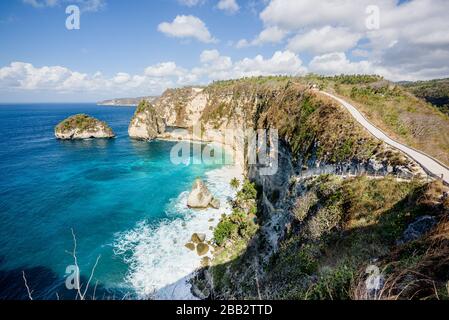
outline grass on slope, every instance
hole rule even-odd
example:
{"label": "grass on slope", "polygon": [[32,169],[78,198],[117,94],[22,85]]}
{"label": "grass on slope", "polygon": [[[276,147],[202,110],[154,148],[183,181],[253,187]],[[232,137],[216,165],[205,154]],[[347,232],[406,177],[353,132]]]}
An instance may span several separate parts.
{"label": "grass on slope", "polygon": [[402,85],[416,96],[434,105],[440,109],[444,113],[449,114],[449,79],[435,79],[437,80],[424,81],[410,82],[402,83]]}
{"label": "grass on slope", "polygon": [[[424,185],[418,181],[400,182],[390,178],[372,180],[362,177],[345,180],[334,176],[322,176],[317,179],[312,179],[307,185],[307,193],[298,199],[294,211],[295,221],[288,237],[282,244],[278,254],[274,256],[266,269],[267,277],[260,283],[266,298],[297,299],[353,299],[364,298],[356,288],[364,284],[366,266],[372,264],[378,265],[384,272],[387,279],[394,278],[399,265],[406,264],[409,269],[416,268],[426,259],[426,246],[421,244],[420,253],[412,251],[421,240],[402,245],[396,245],[407,226],[419,216],[428,215],[447,217],[448,203],[441,203],[443,188],[439,182]],[[449,265],[449,259],[444,258],[434,262],[433,274],[428,273],[428,280],[434,281],[437,292],[444,292],[449,276],[447,272]],[[415,293],[419,297],[437,298],[430,293],[424,296],[412,291],[397,298],[409,298]],[[437,250],[440,258],[449,248],[447,242]],[[402,286],[408,285],[407,279],[403,277]],[[396,266],[396,268],[385,268],[387,264]],[[386,292],[382,298],[391,298]],[[440,229],[445,225],[440,222]]]}
{"label": "grass on slope", "polygon": [[368,134],[346,111],[335,102],[309,90],[307,86],[296,83],[298,78],[286,77],[257,77],[234,80],[216,82],[205,89],[210,99],[200,120],[207,124],[211,124],[216,128],[222,127],[226,122],[239,123],[248,128],[272,128],[277,129],[281,138],[287,142],[290,147],[294,157],[301,157],[305,162],[312,158],[328,163],[336,163],[353,160],[364,161],[383,151],[379,142]]}
{"label": "grass on slope", "polygon": [[449,116],[443,113],[435,107],[416,97],[401,86],[394,84],[378,76],[343,76],[329,77],[311,76],[299,79],[303,82],[311,82],[319,84],[321,88],[335,93],[356,106],[368,119],[394,139],[425,152],[430,155],[449,165]]}
{"label": "grass on slope", "polygon": [[[446,287],[449,280],[449,222],[449,198],[442,198],[443,192],[448,190],[440,182],[424,183],[418,181],[404,182],[391,178],[371,179],[364,177],[345,179],[331,175],[325,175],[305,181],[305,193],[296,200],[292,210],[293,221],[277,252],[263,268],[263,274],[257,271],[259,263],[257,252],[263,251],[266,244],[262,235],[253,226],[250,233],[237,233],[216,248],[210,271],[213,285],[213,298],[242,299],[366,299],[365,293],[366,266],[374,264],[381,269],[386,279],[385,288],[379,299],[403,299],[416,298],[449,299]],[[423,215],[434,216],[438,223],[431,233],[419,239],[403,244],[398,243],[408,225]],[[236,227],[241,228],[245,218],[236,220]]]}

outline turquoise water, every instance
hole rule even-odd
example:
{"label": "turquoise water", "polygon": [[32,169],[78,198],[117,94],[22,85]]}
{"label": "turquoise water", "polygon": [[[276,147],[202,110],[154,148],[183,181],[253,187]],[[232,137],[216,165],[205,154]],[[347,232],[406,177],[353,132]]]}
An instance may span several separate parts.
{"label": "turquoise water", "polygon": [[[168,157],[174,142],[142,142],[130,140],[127,135],[127,126],[135,109],[98,106],[90,104],[34,104],[30,105],[0,105],[0,299],[27,299],[22,277],[24,270],[35,299],[56,299],[56,292],[62,300],[73,298],[74,293],[65,289],[64,280],[66,267],[74,263],[70,253],[73,248],[71,228],[76,233],[78,260],[81,270],[82,282],[88,277],[97,257],[101,256],[92,283],[98,282],[96,297],[120,298],[127,293],[131,298],[136,292],[136,286],[145,287],[145,291],[152,291],[139,280],[138,269],[149,270],[139,262],[139,258],[155,270],[164,266],[164,254],[159,252],[161,244],[155,249],[145,247],[145,240],[158,241],[151,237],[161,231],[161,227],[170,229],[171,223],[192,219],[194,213],[184,210],[184,204],[179,203],[197,176],[204,177],[218,169],[220,165],[173,165]],[[67,116],[77,113],[87,113],[109,123],[117,135],[114,140],[58,141],[53,137],[53,127]],[[141,250],[157,250],[151,261],[136,255],[137,247]],[[158,283],[158,275],[153,275],[153,283]],[[136,239],[136,235],[150,237]]]}

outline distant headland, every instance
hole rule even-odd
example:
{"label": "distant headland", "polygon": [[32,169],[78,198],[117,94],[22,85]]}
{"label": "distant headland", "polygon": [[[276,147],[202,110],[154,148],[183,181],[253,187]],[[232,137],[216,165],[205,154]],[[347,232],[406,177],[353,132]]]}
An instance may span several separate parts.
{"label": "distant headland", "polygon": [[145,97],[129,98],[118,98],[97,102],[97,105],[108,106],[115,106],[130,107],[134,107],[138,105],[141,101],[147,101],[151,103],[159,97],[155,96],[143,96]]}

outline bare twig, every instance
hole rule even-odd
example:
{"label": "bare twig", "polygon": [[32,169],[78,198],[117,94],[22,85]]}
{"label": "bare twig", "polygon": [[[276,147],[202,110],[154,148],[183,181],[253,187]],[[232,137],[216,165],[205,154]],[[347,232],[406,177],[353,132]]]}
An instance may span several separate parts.
{"label": "bare twig", "polygon": [[91,281],[94,274],[96,268],[101,257],[101,255],[100,254],[97,258],[93,268],[92,267],[91,273],[85,288],[83,295],[84,298],[87,292]]}
{"label": "bare twig", "polygon": [[24,270],[23,272],[22,270],[22,275],[26,289],[27,289],[27,293],[28,293],[29,300],[33,300],[32,296],[32,292],[29,287],[27,281],[25,274]]}
{"label": "bare twig", "polygon": [[93,300],[95,300],[96,291],[98,284],[98,279],[95,284],[94,290],[93,293]]}
{"label": "bare twig", "polygon": [[258,261],[256,256],[254,260],[255,264],[255,279],[257,290],[259,300],[263,300],[261,295],[259,283],[258,274]]}
{"label": "bare twig", "polygon": [[[97,258],[93,268],[92,269],[89,278],[83,293],[81,290],[82,285],[79,283],[80,279],[80,275],[78,274],[78,279],[77,292],[75,299],[75,300],[79,298],[80,300],[84,300],[88,290],[96,268],[101,257],[101,255],[100,254]],[[71,229],[74,245],[73,250],[71,254],[74,260],[74,264],[78,272],[79,273],[80,268],[79,267],[76,253],[77,247],[77,242],[75,234],[73,228]],[[97,283],[95,286],[95,290],[96,292]],[[92,298],[95,300],[95,297]]]}
{"label": "bare twig", "polygon": [[[73,229],[72,227],[71,231],[73,239],[74,245],[73,249],[72,254],[74,261],[75,266],[77,271],[79,272],[80,269],[79,268],[76,254],[77,244],[76,237]],[[78,273],[78,281],[76,289],[77,289],[77,294],[75,299],[79,298],[78,297],[82,300],[84,300],[84,297],[81,291],[81,285],[79,282],[80,278]]]}

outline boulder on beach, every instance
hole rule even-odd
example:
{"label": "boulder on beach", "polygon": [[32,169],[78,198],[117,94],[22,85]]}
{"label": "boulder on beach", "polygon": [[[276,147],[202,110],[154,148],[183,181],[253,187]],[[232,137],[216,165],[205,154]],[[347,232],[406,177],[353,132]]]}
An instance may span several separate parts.
{"label": "boulder on beach", "polygon": [[214,198],[209,190],[205,184],[202,180],[198,178],[195,181],[192,187],[192,191],[189,195],[187,203],[188,207],[198,209],[204,209],[210,206],[216,209],[220,208],[220,201]]}
{"label": "boulder on beach", "polygon": [[220,200],[215,198],[214,197],[210,203],[210,206],[215,209],[219,209],[220,207]]}
{"label": "boulder on beach", "polygon": [[192,233],[191,241],[194,243],[201,243],[205,241],[206,237],[207,236],[203,233],[194,233],[193,235]]}
{"label": "boulder on beach", "polygon": [[55,128],[55,135],[57,139],[66,140],[78,140],[82,139],[103,138],[112,138],[116,136],[113,131],[106,123],[85,114],[77,114],[66,119],[58,124]]}
{"label": "boulder on beach", "polygon": [[198,256],[202,256],[208,253],[209,251],[209,245],[204,243],[198,243],[196,248]]}
{"label": "boulder on beach", "polygon": [[188,243],[187,244],[186,242],[185,247],[191,251],[195,250],[195,244],[191,242]]}

